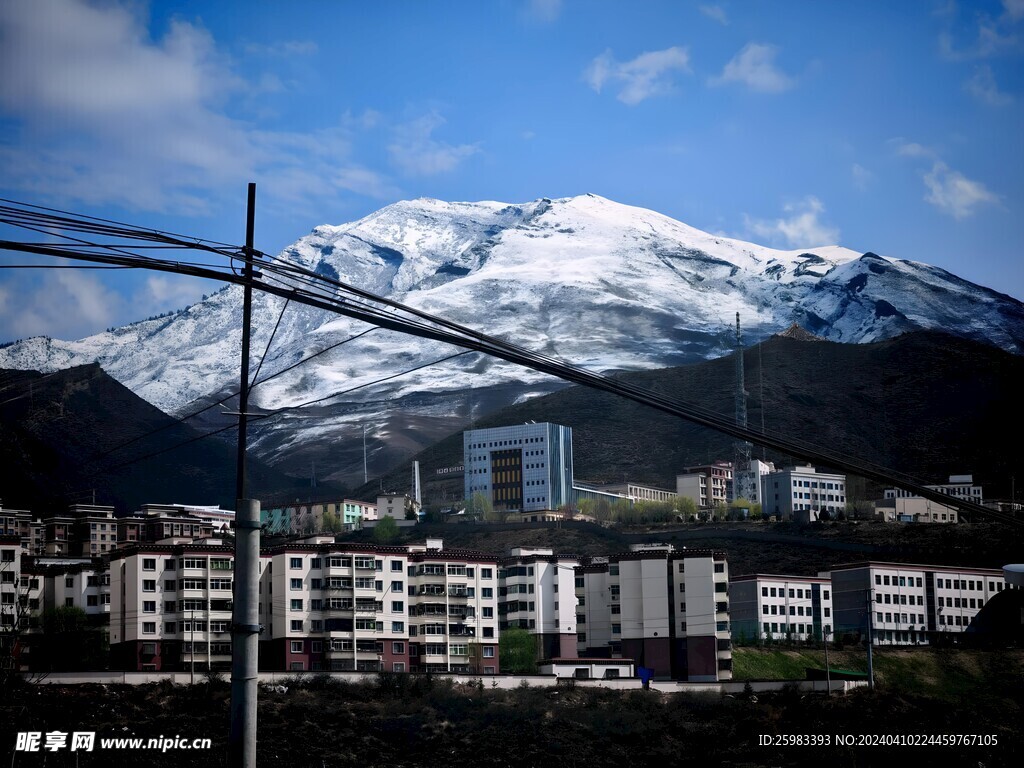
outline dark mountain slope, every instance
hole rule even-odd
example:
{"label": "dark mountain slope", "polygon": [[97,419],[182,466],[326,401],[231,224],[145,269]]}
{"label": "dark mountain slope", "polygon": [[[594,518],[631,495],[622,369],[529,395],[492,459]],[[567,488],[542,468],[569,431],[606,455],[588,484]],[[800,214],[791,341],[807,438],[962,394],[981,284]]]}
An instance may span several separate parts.
{"label": "dark mountain slope", "polygon": [[[68,504],[77,502],[115,505],[119,513],[132,511],[145,502],[217,504],[233,510],[235,502],[235,448],[225,441],[209,437],[145,459],[140,458],[192,440],[202,434],[168,416],[135,395],[94,364],[46,375],[31,371],[0,370],[0,463],[3,467],[0,496],[7,508],[27,508],[42,514],[66,509]],[[256,461],[250,461],[250,481],[253,495],[294,493],[296,481]],[[131,443],[118,451],[114,448],[166,426],[164,430]],[[305,497],[309,488],[299,490]]]}
{"label": "dark mountain slope", "polygon": [[[950,473],[973,472],[988,498],[1010,496],[1011,478],[1024,485],[1024,411],[1019,406],[1024,359],[990,346],[935,332],[915,332],[873,344],[848,344],[777,336],[744,351],[750,425],[823,446],[890,467],[929,482],[944,481]],[[551,421],[569,425],[574,429],[574,455],[577,478],[614,481],[624,478],[674,489],[674,475],[685,467],[733,455],[732,439],[611,395],[579,387],[573,387],[504,410],[473,425],[479,428],[530,421]],[[729,357],[676,368],[620,374],[632,383],[723,414],[734,414],[735,358]],[[458,432],[419,455],[424,478],[431,479],[436,468],[462,463],[462,435]],[[383,484],[403,489],[408,483],[407,465],[397,469]],[[769,452],[769,460],[792,461]],[[449,497],[462,492],[450,485]]]}

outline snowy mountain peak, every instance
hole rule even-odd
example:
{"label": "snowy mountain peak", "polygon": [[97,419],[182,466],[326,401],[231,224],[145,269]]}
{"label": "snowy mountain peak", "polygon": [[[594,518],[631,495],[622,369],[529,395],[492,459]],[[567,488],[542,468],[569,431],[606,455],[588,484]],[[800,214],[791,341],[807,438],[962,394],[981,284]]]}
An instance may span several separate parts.
{"label": "snowy mountain peak", "polygon": [[[673,366],[730,352],[734,313],[740,312],[748,344],[796,324],[823,338],[848,342],[875,341],[918,328],[938,329],[1021,353],[1024,349],[1024,304],[925,264],[860,253],[835,245],[783,251],[702,231],[658,213],[591,194],[513,204],[495,201],[449,202],[427,198],[398,202],[350,224],[319,226],[284,251],[283,257],[362,289],[386,296],[570,362],[602,371]],[[296,405],[342,391],[353,393],[321,407],[315,420],[292,417],[260,421],[254,450],[273,460],[271,451],[293,451],[313,439],[335,439],[351,430],[353,421],[393,420],[395,409],[415,413],[419,428],[456,429],[450,420],[457,410],[462,424],[487,410],[557,387],[550,378],[494,360],[468,357],[375,384],[378,380],[450,355],[451,347],[378,330],[254,388],[254,406],[268,408]],[[32,339],[0,349],[0,366],[48,371],[94,361],[142,397],[168,412],[187,412],[191,403],[234,386],[240,341],[241,289],[235,285],[172,317],[134,324],[78,341]],[[292,303],[285,312],[261,371],[268,375],[367,329],[364,324]],[[257,293],[253,333],[254,350],[266,345],[283,304],[280,299]]]}

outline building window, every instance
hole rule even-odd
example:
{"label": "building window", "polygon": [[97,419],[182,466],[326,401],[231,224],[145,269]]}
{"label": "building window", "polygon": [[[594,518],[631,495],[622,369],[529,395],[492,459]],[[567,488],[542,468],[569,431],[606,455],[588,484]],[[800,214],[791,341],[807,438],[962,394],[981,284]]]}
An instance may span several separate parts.
{"label": "building window", "polygon": [[290,604],[290,611],[303,611],[303,599],[291,599]]}
{"label": "building window", "polygon": [[290,631],[295,632],[303,632],[303,620],[291,620],[290,625]]}
{"label": "building window", "polygon": [[322,559],[317,557],[318,558],[312,558],[311,563],[311,569],[317,570],[322,568]]}
{"label": "building window", "polygon": [[493,598],[493,589],[489,587],[485,587],[481,589],[481,597],[484,599],[489,599]]}
{"label": "building window", "polygon": [[394,633],[404,633],[404,622],[400,621],[393,621],[392,624],[391,631]]}
{"label": "building window", "polygon": [[303,640],[294,640],[290,642],[290,649],[292,653],[303,653]]}
{"label": "building window", "polygon": [[402,561],[398,560],[392,560],[391,563],[390,570],[393,572],[403,572],[403,565]]}
{"label": "building window", "polygon": [[156,634],[156,622],[144,622],[142,626],[142,630],[143,634]]}
{"label": "building window", "polygon": [[392,642],[392,655],[405,655],[405,642]]}
{"label": "building window", "polygon": [[156,580],[143,580],[143,592],[156,592]]}
{"label": "building window", "polygon": [[143,571],[156,571],[156,558],[143,558]]}
{"label": "building window", "polygon": [[290,581],[290,590],[302,590],[303,586],[303,580],[300,578],[291,578]]}
{"label": "building window", "polygon": [[290,557],[290,569],[302,569],[303,565],[302,564],[302,557]]}
{"label": "building window", "polygon": [[392,601],[391,606],[391,611],[394,613],[404,613],[404,601]]}
{"label": "building window", "polygon": [[156,601],[143,601],[143,613],[156,613]]}

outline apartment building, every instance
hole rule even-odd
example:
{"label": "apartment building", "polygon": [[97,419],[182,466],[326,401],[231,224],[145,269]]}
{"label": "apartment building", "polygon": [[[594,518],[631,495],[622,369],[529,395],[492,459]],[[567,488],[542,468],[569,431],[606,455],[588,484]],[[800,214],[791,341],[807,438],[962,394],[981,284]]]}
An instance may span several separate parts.
{"label": "apartment building", "polygon": [[846,475],[820,473],[812,466],[806,465],[785,468],[765,475],[763,479],[764,499],[762,506],[763,514],[785,520],[795,520],[799,522],[810,522],[818,520],[824,511],[834,519],[841,512],[845,513],[846,501]]}
{"label": "apartment building", "polygon": [[732,639],[738,642],[753,642],[761,640],[819,640],[831,637],[833,624],[831,591],[832,587],[830,578],[755,574],[731,578],[729,589]]}
{"label": "apartment building", "polygon": [[[638,666],[652,669],[656,677],[705,682],[731,679],[732,667],[729,619],[728,570],[725,553],[706,550],[676,550],[670,545],[637,545],[630,552],[610,557],[607,564],[593,564],[577,569],[576,595],[583,600],[577,612],[578,644],[584,652],[595,648],[588,634],[593,622],[600,637],[605,624],[610,626],[610,652],[617,648],[621,657],[635,660]],[[602,583],[607,586],[607,593],[599,587]]]}
{"label": "apartment building", "polygon": [[465,431],[464,436],[464,493],[467,500],[475,494],[482,494],[496,510],[511,512],[538,512],[557,509],[575,501],[573,490],[572,433],[569,427],[548,423],[530,423],[520,425]]}
{"label": "apartment building", "polygon": [[[947,483],[925,486],[930,489],[935,490],[960,500],[969,501],[979,504],[983,504],[983,491],[981,486],[975,485],[971,474],[963,474],[959,475],[950,475]],[[920,498],[911,492],[896,488],[891,488],[884,491],[884,498],[888,499],[897,498]]]}
{"label": "apartment building", "polygon": [[118,546],[128,546],[140,543],[152,543],[173,539],[199,539],[212,536],[215,529],[222,527],[223,520],[215,523],[208,517],[203,517],[201,510],[210,509],[185,505],[143,504],[141,509],[129,516],[116,519],[117,538]]}
{"label": "apartment building", "polygon": [[838,565],[820,576],[831,576],[836,632],[865,636],[870,628],[874,643],[880,645],[926,644],[950,639],[943,636],[964,631],[981,608],[996,594],[1008,588],[1002,570],[871,562]]}
{"label": "apartment building", "polygon": [[230,669],[233,580],[233,550],[222,542],[208,541],[204,543],[161,544],[143,543],[114,551],[110,556],[110,648],[112,668],[145,671]]}
{"label": "apartment building", "polygon": [[319,537],[265,551],[261,557],[260,612],[265,629],[261,639],[261,666],[267,669],[343,671],[425,671],[497,673],[497,559],[462,551],[444,551],[442,540],[430,540],[427,544],[399,547],[335,544],[331,537]]}
{"label": "apartment building", "polygon": [[958,511],[955,507],[945,505],[920,497],[904,497],[888,497],[874,502],[875,519],[887,522],[930,523],[957,523],[959,518]]}
{"label": "apartment building", "polygon": [[580,563],[575,556],[557,555],[550,549],[514,548],[500,561],[498,603],[499,629],[520,628],[527,629],[537,640],[537,659],[572,658],[577,657],[577,599],[575,589],[575,569]]}
{"label": "apartment building", "polygon": [[410,609],[410,670],[425,672],[471,672],[479,674],[494,674],[500,671],[498,636],[498,558],[463,550],[445,550],[441,539],[428,539],[425,544],[408,546],[408,594],[411,601]]}
{"label": "apartment building", "polygon": [[4,509],[0,501],[0,536],[18,536],[21,541],[22,549],[25,554],[43,554],[45,543],[44,524],[28,510]]}
{"label": "apartment building", "polygon": [[734,468],[734,499],[745,499],[752,504],[763,504],[763,484],[765,476],[776,470],[773,462],[767,462],[756,459],[751,459],[744,468]]}
{"label": "apartment building", "polygon": [[733,466],[730,462],[719,461],[710,464],[686,468],[685,473],[677,475],[676,482],[677,495],[694,501],[698,508],[707,509],[726,504],[732,499]]}
{"label": "apartment building", "polygon": [[269,531],[275,533],[310,534],[332,530],[335,526],[347,529],[357,528],[363,520],[377,520],[377,509],[374,504],[350,499],[343,499],[334,501],[308,502],[261,507],[261,523]]}

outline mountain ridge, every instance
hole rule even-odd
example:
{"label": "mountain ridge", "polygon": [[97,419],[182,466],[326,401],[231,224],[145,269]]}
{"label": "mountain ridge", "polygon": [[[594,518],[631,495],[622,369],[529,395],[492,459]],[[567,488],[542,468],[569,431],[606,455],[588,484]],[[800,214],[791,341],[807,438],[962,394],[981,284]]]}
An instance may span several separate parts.
{"label": "mountain ridge", "polygon": [[[523,203],[452,203],[431,199],[398,202],[352,223],[319,226],[281,254],[325,275],[596,371],[649,370],[712,358],[730,350],[734,313],[741,313],[745,338],[755,341],[794,324],[831,340],[867,342],[922,328],[940,329],[1018,353],[1024,350],[1024,304],[931,266],[831,246],[783,251],[706,233],[655,212],[588,195]],[[376,330],[253,390],[251,406],[268,410],[352,391],[315,409],[262,420],[252,426],[253,452],[295,474],[315,460],[334,479],[347,481],[362,474],[361,428],[370,424],[376,437],[368,460],[378,472],[487,411],[565,386],[550,377],[474,354],[439,365],[427,365],[452,353],[451,346]],[[134,324],[76,341],[29,339],[0,349],[0,367],[52,370],[98,361],[110,375],[166,412],[181,416],[234,390],[240,346],[241,287],[231,286],[172,316]],[[367,329],[365,324],[292,303],[282,314],[283,299],[255,292],[252,349],[265,349],[280,315],[281,321],[263,364],[262,375],[282,369]],[[392,448],[400,431],[408,449]],[[420,369],[378,384],[386,375]],[[330,452],[317,445],[321,440],[336,444]],[[203,426],[220,424],[210,416]]]}

